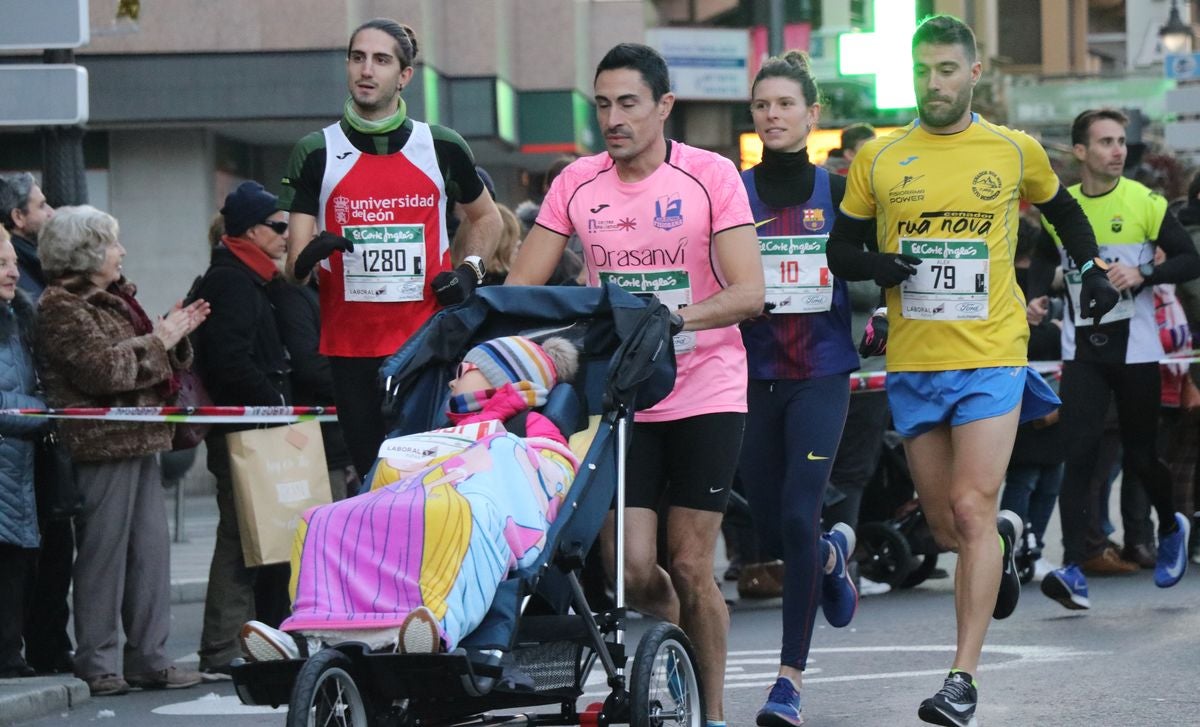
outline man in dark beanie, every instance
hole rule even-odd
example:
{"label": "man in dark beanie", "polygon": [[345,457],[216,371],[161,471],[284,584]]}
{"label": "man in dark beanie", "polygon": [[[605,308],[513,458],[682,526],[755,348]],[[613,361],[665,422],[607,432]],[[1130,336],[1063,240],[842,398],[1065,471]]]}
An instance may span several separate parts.
{"label": "man in dark beanie", "polygon": [[[279,208],[277,197],[269,192],[260,183],[253,181],[245,181],[226,197],[225,204],[220,211],[225,221],[226,236],[240,237],[257,224],[262,223],[277,213]],[[279,221],[283,223],[283,216],[279,215]],[[286,223],[282,229],[286,230]]]}
{"label": "man in dark beanie", "polygon": [[[286,253],[286,212],[279,211],[277,198],[256,182],[246,181],[227,196],[221,211],[227,232],[212,252],[211,263],[194,295],[211,302],[213,312],[195,334],[196,365],[209,394],[216,405],[291,405],[290,364],[272,307],[286,283],[278,269]],[[207,591],[200,651],[200,670],[209,673],[227,673],[231,660],[241,654],[236,638],[241,625],[252,618],[276,624],[287,616],[287,564],[247,569],[243,560],[225,434],[254,425],[214,426],[207,438],[208,468],[216,478],[219,520]]]}

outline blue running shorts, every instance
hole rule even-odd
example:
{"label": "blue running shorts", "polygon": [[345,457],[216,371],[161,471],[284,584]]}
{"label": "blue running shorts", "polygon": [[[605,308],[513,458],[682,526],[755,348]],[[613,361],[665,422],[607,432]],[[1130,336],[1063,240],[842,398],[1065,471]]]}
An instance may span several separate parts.
{"label": "blue running shorts", "polygon": [[1002,415],[1021,405],[1021,422],[1042,418],[1060,406],[1061,402],[1039,374],[1028,367],[993,367],[976,369],[923,372],[888,372],[886,386],[895,429],[906,439],[925,433],[944,422],[955,426]]}

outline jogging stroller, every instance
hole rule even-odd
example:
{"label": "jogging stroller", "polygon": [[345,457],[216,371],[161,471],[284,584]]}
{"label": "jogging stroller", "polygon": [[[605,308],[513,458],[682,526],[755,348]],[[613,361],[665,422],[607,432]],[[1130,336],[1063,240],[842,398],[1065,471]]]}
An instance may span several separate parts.
{"label": "jogging stroller", "polygon": [[[517,718],[489,712],[558,704],[558,711],[525,716],[528,724],[549,725],[703,725],[705,709],[691,644],[678,627],[663,622],[648,630],[640,640],[629,673],[624,638],[623,530],[624,458],[634,409],[649,407],[669,394],[676,374],[666,307],[654,300],[644,301],[611,284],[603,288],[485,287],[464,304],[439,312],[380,368],[386,390],[385,411],[397,436],[442,426],[448,386],[457,362],[475,344],[499,336],[521,334],[539,341],[551,335],[571,339],[582,352],[576,382],[556,386],[542,411],[566,434],[595,431],[566,500],[547,534],[547,546],[533,565],[513,572],[500,585],[482,623],[447,654],[372,653],[362,643],[343,643],[318,651],[308,659],[239,663],[231,670],[237,693],[244,704],[289,705],[287,725],[393,725],[397,727],[505,723]],[[616,607],[593,614],[577,576],[612,504],[616,503]],[[589,675],[598,662],[605,671],[609,692],[603,703],[576,709]]]}
{"label": "jogging stroller", "polygon": [[[877,470],[867,486],[862,502],[855,557],[859,564],[860,574],[874,581],[888,584],[895,588],[912,588],[928,579],[937,567],[939,553],[944,552],[936,542],[915,493],[915,486],[907,464],[900,435],[889,429],[884,434],[884,441]],[[1036,561],[1040,554],[1030,526],[1026,525],[1025,539],[1016,550],[1015,563],[1020,582],[1025,585],[1034,579]]]}
{"label": "jogging stroller", "polygon": [[855,555],[861,576],[898,588],[911,588],[925,581],[935,570],[941,550],[935,541],[915,494],[915,486],[903,451],[902,438],[894,430],[886,430],[879,463],[865,491],[860,511],[860,524],[856,532],[858,543]]}

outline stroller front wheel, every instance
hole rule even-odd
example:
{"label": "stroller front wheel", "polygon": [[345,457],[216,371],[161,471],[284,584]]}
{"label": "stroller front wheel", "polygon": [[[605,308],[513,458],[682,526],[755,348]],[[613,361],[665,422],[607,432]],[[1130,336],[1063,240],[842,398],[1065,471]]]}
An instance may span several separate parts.
{"label": "stroller front wheel", "polygon": [[886,583],[895,589],[901,587],[909,576],[912,568],[912,550],[906,538],[892,525],[886,522],[862,523],[857,530],[858,547],[856,556],[859,560],[859,572],[861,576],[880,583]]}
{"label": "stroller front wheel", "polygon": [[371,722],[371,704],[359,689],[353,677],[353,664],[347,655],[335,649],[327,648],[316,653],[307,660],[298,674],[293,689],[288,712],[287,727],[312,727],[330,725],[341,727],[368,727]]}
{"label": "stroller front wheel", "polygon": [[662,725],[686,725],[690,727],[703,727],[705,720],[704,700],[693,650],[687,637],[677,626],[666,622],[658,624],[641,637],[634,660],[630,686],[631,696],[631,727],[658,727]]}

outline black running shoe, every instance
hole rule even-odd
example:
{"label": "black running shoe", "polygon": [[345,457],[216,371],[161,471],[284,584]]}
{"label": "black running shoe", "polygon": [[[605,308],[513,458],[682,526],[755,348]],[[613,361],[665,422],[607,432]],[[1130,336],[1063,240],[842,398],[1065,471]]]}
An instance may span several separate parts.
{"label": "black running shoe", "polygon": [[963,671],[951,672],[946,679],[943,686],[934,696],[923,701],[917,714],[922,721],[947,727],[976,727],[975,713],[977,704],[977,689],[971,676]]}
{"label": "black running shoe", "polygon": [[1002,559],[1003,569],[993,614],[994,619],[1004,619],[1010,616],[1015,610],[1019,599],[1021,588],[1020,574],[1015,562],[1015,549],[1023,530],[1023,523],[1019,516],[1008,510],[1001,510],[997,519],[997,527],[1002,543]]}

